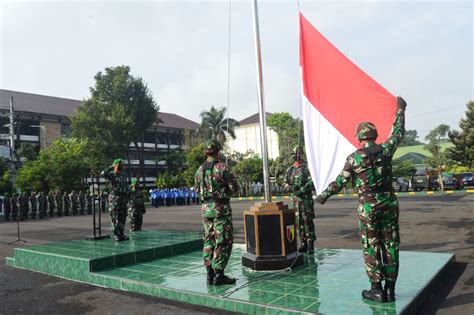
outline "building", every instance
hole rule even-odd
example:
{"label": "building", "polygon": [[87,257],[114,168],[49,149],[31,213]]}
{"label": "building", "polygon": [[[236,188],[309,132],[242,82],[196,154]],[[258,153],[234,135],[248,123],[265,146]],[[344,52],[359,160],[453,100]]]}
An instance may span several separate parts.
{"label": "building", "polygon": [[[237,153],[246,154],[252,152],[260,156],[261,156],[260,139],[259,114],[257,113],[244,119],[239,122],[240,126],[234,128],[236,139],[229,138],[226,144],[226,150],[231,154]],[[279,155],[279,140],[276,132],[267,127],[267,133],[268,155],[269,159],[276,159]],[[272,113],[266,113],[267,119]]]}
{"label": "building", "polygon": [[[0,89],[0,154],[5,158],[10,158],[9,123],[8,115],[10,108],[10,98],[13,97],[15,124],[14,148],[18,149],[23,143],[29,143],[40,149],[48,147],[59,137],[67,135],[71,132],[70,121],[69,117],[75,115],[77,109],[83,101],[21,92]],[[159,112],[159,123],[148,130],[145,135],[144,142],[139,144],[144,150],[144,171],[147,185],[153,186],[156,180],[156,176],[167,166],[163,158],[167,152],[185,147],[185,143],[192,142],[192,135],[199,125],[195,122],[175,114]],[[140,174],[138,154],[132,142],[126,158],[127,163],[130,162],[129,169],[133,177]]]}

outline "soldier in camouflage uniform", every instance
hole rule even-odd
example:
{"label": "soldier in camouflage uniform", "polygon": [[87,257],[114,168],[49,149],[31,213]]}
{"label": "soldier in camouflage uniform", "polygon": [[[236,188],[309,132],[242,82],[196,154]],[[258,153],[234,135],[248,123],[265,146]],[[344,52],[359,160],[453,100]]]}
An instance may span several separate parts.
{"label": "soldier in camouflage uniform", "polygon": [[201,211],[203,220],[204,230],[204,244],[203,255],[204,261],[207,271],[207,283],[216,285],[229,284],[235,283],[236,279],[228,277],[223,273],[232,252],[233,236],[232,211],[230,204],[230,199],[232,195],[237,189],[237,184],[234,176],[226,165],[220,162],[220,144],[214,140],[208,140],[205,145],[205,152],[207,156],[207,160],[200,166],[195,175],[195,185],[202,203]]}
{"label": "soldier in camouflage uniform", "polygon": [[69,195],[67,192],[68,191],[65,191],[62,196],[63,210],[63,212],[65,216],[70,216],[70,207],[71,207]]}
{"label": "soldier in camouflage uniform", "polygon": [[41,190],[37,197],[38,206],[39,218],[40,219],[46,217],[47,211],[47,198],[44,192],[42,191]]}
{"label": "soldier in camouflage uniform", "polygon": [[300,147],[296,147],[293,151],[294,164],[288,168],[285,179],[287,185],[288,185],[292,195],[293,206],[296,208],[298,217],[299,234],[301,242],[301,245],[298,250],[302,252],[314,253],[314,243],[316,239],[314,220],[315,216],[314,212],[313,189],[314,185],[307,165],[305,161],[303,161],[303,149]]}
{"label": "soldier in camouflage uniform", "polygon": [[130,222],[130,232],[140,231],[142,226],[143,220],[143,215],[146,211],[144,203],[144,199],[139,187],[137,179],[133,179],[131,183],[130,190],[129,218]]}
{"label": "soldier in camouflage uniform", "polygon": [[93,197],[90,191],[88,191],[85,196],[86,202],[86,208],[87,214],[92,214],[93,208]]}
{"label": "soldier in camouflage uniform", "polygon": [[78,200],[78,194],[73,190],[69,196],[71,207],[71,211],[73,216],[79,215],[78,214],[78,209],[79,205]]}
{"label": "soldier in camouflage uniform", "polygon": [[19,210],[22,216],[22,219],[27,219],[28,217],[28,204],[29,206],[28,198],[25,192],[24,192],[20,194],[18,198]]}
{"label": "soldier in camouflage uniform", "polygon": [[6,193],[3,199],[4,218],[7,221],[11,220],[10,219],[11,212],[10,203],[10,198],[8,193]]}
{"label": "soldier in camouflage uniform", "polygon": [[48,213],[49,217],[53,217],[54,215],[54,211],[56,207],[55,206],[55,202],[53,192],[50,191],[47,196],[48,209]]}
{"label": "soldier in camouflage uniform", "polygon": [[122,159],[117,159],[113,161],[112,166],[102,172],[102,175],[111,183],[111,192],[109,195],[109,212],[111,217],[112,229],[116,241],[122,241],[130,239],[124,235],[124,231],[127,213],[127,207],[129,190],[126,177],[122,170]]}
{"label": "soldier in camouflage uniform", "polygon": [[31,192],[31,194],[29,198],[30,216],[32,219],[36,219],[37,217],[37,213],[38,209],[37,204],[37,200],[35,192]]}
{"label": "soldier in camouflage uniform", "polygon": [[17,196],[18,196],[15,192],[10,199],[10,209],[12,216],[12,218],[15,222],[20,215],[17,200]]}
{"label": "soldier in camouflage uniform", "polygon": [[[397,111],[391,134],[386,142],[377,145],[375,141],[378,135],[375,126],[369,122],[360,123],[355,134],[363,147],[349,155],[342,171],[335,181],[329,184],[328,188],[317,197],[317,201],[322,204],[331,196],[338,193],[351,179],[359,196],[359,206],[358,210],[360,235],[367,274],[371,283],[371,290],[362,290],[362,296],[366,299],[382,302],[395,300],[395,284],[397,279],[399,266],[399,246],[400,242],[399,229],[399,205],[392,186],[392,171],[391,167],[393,154],[402,140],[405,132],[404,126],[406,102],[400,97],[397,97]],[[385,289],[380,283],[385,280]]]}
{"label": "soldier in camouflage uniform", "polygon": [[85,213],[85,202],[86,204],[85,196],[83,191],[80,191],[78,195],[79,210],[79,214],[82,215]]}
{"label": "soldier in camouflage uniform", "polygon": [[63,201],[62,194],[60,191],[56,191],[54,194],[54,199],[56,207],[56,213],[58,217],[61,217],[63,214]]}

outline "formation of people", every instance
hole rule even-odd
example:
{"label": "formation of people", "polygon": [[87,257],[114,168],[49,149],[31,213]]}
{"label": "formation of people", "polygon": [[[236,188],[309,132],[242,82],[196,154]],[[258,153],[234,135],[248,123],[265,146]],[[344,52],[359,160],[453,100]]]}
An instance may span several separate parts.
{"label": "formation of people", "polygon": [[47,193],[40,190],[39,192],[23,193],[6,194],[3,199],[3,207],[5,215],[4,217],[7,221],[11,220],[15,221],[18,219],[22,221],[28,219],[40,219],[56,217],[81,215],[93,213],[93,209],[94,199],[98,199],[97,207],[99,207],[99,202],[103,212],[106,211],[107,196],[104,192],[95,197],[90,191],[77,191],[66,192],[56,191]]}
{"label": "formation of people", "polygon": [[[348,156],[342,171],[334,181],[315,198],[318,203],[323,204],[333,195],[342,190],[348,183],[352,183],[359,196],[358,218],[360,235],[366,272],[372,288],[362,291],[362,298],[382,303],[395,301],[395,285],[398,277],[400,236],[399,231],[399,205],[392,186],[392,158],[405,133],[405,111],[407,104],[402,98],[398,96],[396,114],[391,133],[386,141],[380,144],[375,143],[378,136],[376,126],[370,122],[363,122],[358,125],[355,136],[360,142],[360,148]],[[207,273],[207,285],[234,284],[236,279],[226,276],[224,272],[232,251],[233,237],[232,212],[229,199],[237,189],[236,180],[230,169],[220,161],[220,144],[214,140],[208,140],[205,145],[206,160],[195,173],[195,184],[202,205],[201,210],[204,232],[203,258]],[[297,211],[297,223],[301,245],[298,250],[313,255],[316,238],[314,220],[313,183],[306,163],[303,159],[303,149],[298,147],[293,151],[294,163],[288,170],[285,179],[288,187],[292,194],[292,202]]]}
{"label": "formation of people", "polygon": [[186,187],[180,187],[182,188],[164,189],[154,189],[149,192],[151,204],[152,207],[159,208],[157,207],[171,206],[194,205],[199,203],[199,201],[195,187],[190,188]]}

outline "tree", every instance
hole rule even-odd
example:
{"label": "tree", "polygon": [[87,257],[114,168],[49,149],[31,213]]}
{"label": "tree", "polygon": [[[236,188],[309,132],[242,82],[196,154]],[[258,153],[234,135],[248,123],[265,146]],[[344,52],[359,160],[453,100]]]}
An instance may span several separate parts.
{"label": "tree", "polygon": [[87,153],[88,149],[87,143],[74,138],[64,138],[55,140],[51,146],[41,151],[40,152],[37,159],[33,161],[26,161],[24,165],[20,168],[17,181],[18,186],[24,190],[32,189],[37,191],[54,189],[67,191],[84,189],[84,180],[88,175],[90,171],[89,162]]}
{"label": "tree", "polygon": [[236,138],[234,130],[240,124],[234,119],[230,118],[226,119],[226,108],[215,108],[213,105],[210,110],[201,112],[200,116],[202,120],[199,128],[199,132],[206,138],[210,138],[218,140],[222,146],[225,144],[228,135],[234,139]]}
{"label": "tree", "polygon": [[10,174],[9,169],[7,164],[6,164],[4,159],[0,159],[0,193],[3,194],[7,193],[11,193],[14,191],[13,186],[10,179]]}
{"label": "tree", "polygon": [[248,195],[250,190],[249,187],[252,182],[263,182],[263,162],[261,158],[257,156],[253,156],[253,157],[245,159],[237,163],[234,169],[235,174],[239,182],[241,187],[245,187],[245,194]]}
{"label": "tree", "polygon": [[19,157],[22,157],[29,161],[32,161],[36,159],[38,155],[39,148],[36,146],[32,144],[28,143],[23,143],[16,152]]}
{"label": "tree", "polygon": [[428,141],[428,144],[424,146],[424,149],[430,152],[432,156],[427,159],[426,162],[437,171],[441,188],[441,190],[445,190],[444,189],[443,181],[441,179],[441,174],[444,167],[448,164],[448,160],[446,152],[441,152],[441,144],[446,142],[448,140],[447,136],[450,129],[449,125],[441,124],[429,132],[429,134],[424,139]]}
{"label": "tree", "polygon": [[278,136],[279,142],[279,156],[283,158],[287,163],[291,163],[291,153],[294,147],[298,145],[304,147],[303,127],[298,118],[294,118],[288,113],[282,112],[284,113],[275,113],[269,116],[267,123],[270,129],[276,132]]}
{"label": "tree", "polygon": [[448,149],[448,154],[451,159],[456,162],[460,166],[464,166],[468,168],[468,169],[472,169],[474,165],[474,101],[470,101],[466,104],[467,108],[465,113],[466,117],[461,119],[459,123],[460,131],[456,130],[450,131],[448,135],[450,140],[454,145],[454,147]]}
{"label": "tree", "polygon": [[402,161],[399,159],[395,159],[397,160],[393,160],[392,168],[392,172],[394,177],[403,177],[407,179],[411,178],[411,177],[414,173],[416,170],[412,163],[409,161]]}
{"label": "tree", "polygon": [[132,141],[139,156],[141,175],[144,181],[144,164],[143,147],[138,144],[143,143],[146,130],[152,126],[157,120],[158,107],[154,100],[151,92],[140,77],[133,77],[130,73],[130,67],[126,66],[105,68],[105,73],[100,72],[95,75],[95,86],[90,88],[91,97],[85,100],[82,106],[78,110],[77,115],[71,118],[73,135],[81,139],[87,139],[90,146],[92,160],[94,163],[93,168],[97,171],[106,166],[112,159],[126,155]]}
{"label": "tree", "polygon": [[194,147],[188,152],[186,154],[186,169],[182,174],[188,187],[194,186],[194,177],[197,170],[206,159],[206,155],[204,153],[204,144],[202,143]]}
{"label": "tree", "polygon": [[411,130],[407,130],[405,133],[404,138],[400,144],[400,147],[418,145],[423,144],[423,143],[417,140],[418,136],[417,130],[413,130],[415,129]]}

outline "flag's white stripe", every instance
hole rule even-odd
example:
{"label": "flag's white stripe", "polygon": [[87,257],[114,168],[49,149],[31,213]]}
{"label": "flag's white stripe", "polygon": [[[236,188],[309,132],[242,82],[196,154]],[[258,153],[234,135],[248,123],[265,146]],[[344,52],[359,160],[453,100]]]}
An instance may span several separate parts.
{"label": "flag's white stripe", "polygon": [[327,186],[331,182],[336,179],[343,167],[347,156],[357,149],[328,121],[320,113],[310,102],[302,92],[301,95],[302,116],[304,127],[304,133],[306,153],[308,164],[314,183],[317,193],[321,193]]}

